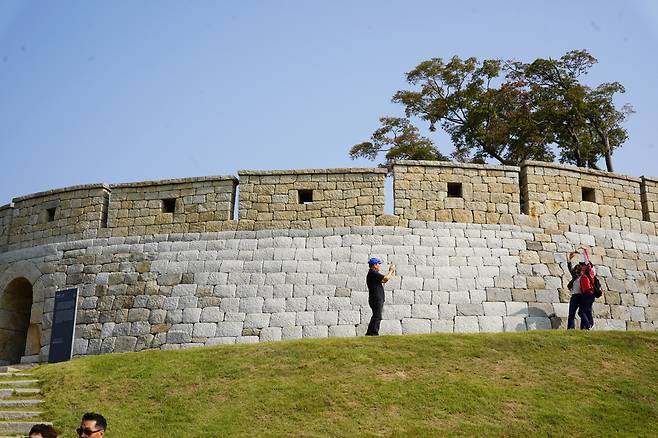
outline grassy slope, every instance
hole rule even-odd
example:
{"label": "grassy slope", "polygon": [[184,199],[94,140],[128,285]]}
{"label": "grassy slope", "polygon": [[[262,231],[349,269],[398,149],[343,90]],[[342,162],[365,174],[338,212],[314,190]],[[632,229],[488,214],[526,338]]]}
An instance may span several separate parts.
{"label": "grassy slope", "polygon": [[658,333],[582,332],[555,331],[512,334],[440,335],[312,340],[170,351],[156,351],[88,357],[66,363],[41,366],[34,373],[44,380],[48,414],[59,430],[69,432],[76,427],[82,412],[93,410],[103,413],[110,423],[108,437],[165,436],[169,437],[220,436],[424,436],[450,435],[653,436],[658,429]]}

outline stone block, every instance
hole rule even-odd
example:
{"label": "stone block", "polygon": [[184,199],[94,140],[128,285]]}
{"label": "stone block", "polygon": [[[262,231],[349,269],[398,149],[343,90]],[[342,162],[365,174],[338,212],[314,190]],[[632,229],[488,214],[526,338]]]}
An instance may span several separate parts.
{"label": "stone block", "polygon": [[302,334],[303,338],[322,338],[328,336],[328,326],[304,326],[302,329]]}
{"label": "stone block", "polygon": [[217,327],[215,336],[220,337],[234,337],[241,336],[243,325],[243,321],[226,321],[217,323]]}
{"label": "stone block", "polygon": [[381,335],[401,335],[402,331],[401,320],[390,320],[386,319],[381,322],[379,333]]}
{"label": "stone block", "polygon": [[284,340],[297,339],[301,339],[303,336],[303,331],[301,326],[285,326],[283,327],[282,328],[282,339]]}
{"label": "stone block", "polygon": [[451,291],[449,297],[449,303],[452,304],[461,304],[470,303],[470,295],[468,291],[466,290],[463,290],[459,291]]}
{"label": "stone block", "polygon": [[151,326],[149,322],[147,321],[136,321],[138,322],[134,322],[131,324],[130,335],[133,336],[139,336],[149,334],[151,330]]}
{"label": "stone block", "polygon": [[479,328],[481,332],[504,332],[503,320],[503,316],[478,316]]}
{"label": "stone block", "polygon": [[205,345],[209,346],[218,345],[224,345],[235,344],[236,337],[214,337],[210,338],[206,341]]}
{"label": "stone block", "polygon": [[409,318],[404,318],[401,325],[403,334],[422,334],[431,332],[431,322],[429,319]]}
{"label": "stone block", "polygon": [[542,317],[528,316],[526,319],[527,330],[550,330],[552,327],[550,319],[547,317]]}
{"label": "stone block", "polygon": [[128,322],[144,321],[148,321],[150,313],[150,310],[145,308],[132,308],[128,310]]}
{"label": "stone block", "polygon": [[413,304],[415,295],[413,290],[393,290],[393,297],[392,304]]}
{"label": "stone block", "polygon": [[326,326],[337,325],[338,321],[338,311],[315,311],[315,325],[324,325]]}
{"label": "stone block", "polygon": [[130,352],[135,351],[135,347],[137,343],[137,337],[129,336],[118,336],[114,345],[114,352]]}
{"label": "stone block", "polygon": [[351,337],[356,336],[356,329],[354,325],[336,325],[328,327],[328,337]]}
{"label": "stone block", "polygon": [[431,320],[431,333],[452,333],[454,330],[454,321],[451,319],[445,320],[447,319],[441,319],[437,320]]}
{"label": "stone block", "polygon": [[506,302],[507,314],[509,316],[518,316],[525,317],[529,315],[528,304],[521,302]]}
{"label": "stone block", "polygon": [[307,299],[307,310],[311,311],[315,311],[328,310],[328,297],[322,296],[308,296]]}
{"label": "stone block", "polygon": [[193,336],[194,338],[203,337],[209,338],[215,336],[217,325],[216,323],[194,323]]}
{"label": "stone block", "polygon": [[479,325],[477,316],[455,316],[454,321],[454,332],[459,333],[475,333],[479,332]]}
{"label": "stone block", "polygon": [[241,298],[239,305],[239,312],[248,313],[259,313],[263,311],[264,297],[248,297],[246,298]]}
{"label": "stone block", "polygon": [[340,325],[356,325],[361,323],[361,312],[354,310],[339,310],[338,323]]}
{"label": "stone block", "polygon": [[315,318],[315,312],[311,311],[302,311],[296,313],[296,326],[307,326],[316,325]]}
{"label": "stone block", "polygon": [[223,313],[218,306],[216,307],[206,307],[202,309],[199,320],[201,322],[218,322],[222,321],[223,317]]}
{"label": "stone block", "polygon": [[526,331],[527,329],[526,322],[526,318],[521,316],[507,316],[503,318],[503,324],[505,332],[513,332]]}
{"label": "stone block", "polygon": [[243,327],[251,329],[256,328],[260,329],[268,326],[270,319],[270,315],[265,313],[250,313],[245,315]]}
{"label": "stone block", "polygon": [[278,341],[282,339],[282,328],[278,327],[264,327],[260,333],[260,342],[274,341]]}
{"label": "stone block", "polygon": [[483,315],[484,313],[482,304],[461,303],[456,305],[457,311],[457,315],[468,316],[472,316]]}
{"label": "stone block", "polygon": [[296,312],[280,312],[271,314],[270,321],[270,327],[288,327],[296,325]]}
{"label": "stone block", "polygon": [[484,312],[484,316],[507,316],[507,308],[505,302],[483,302],[482,305]]}
{"label": "stone block", "polygon": [[[265,312],[271,313],[284,312],[286,309],[286,298],[266,298],[263,303],[262,307],[262,311]],[[303,300],[305,305],[305,299],[300,299]]]}
{"label": "stone block", "polygon": [[352,304],[349,297],[328,297],[328,310],[348,310],[352,308]]}
{"label": "stone block", "polygon": [[422,304],[412,304],[412,309],[411,317],[415,318],[438,319],[438,305]]}
{"label": "stone block", "polygon": [[202,309],[198,308],[185,308],[187,309],[183,309],[182,318],[183,323],[197,323],[199,322]]}
{"label": "stone block", "polygon": [[402,318],[406,318],[411,317],[411,305],[389,305],[385,304],[383,311],[383,319],[388,320],[401,320]]}

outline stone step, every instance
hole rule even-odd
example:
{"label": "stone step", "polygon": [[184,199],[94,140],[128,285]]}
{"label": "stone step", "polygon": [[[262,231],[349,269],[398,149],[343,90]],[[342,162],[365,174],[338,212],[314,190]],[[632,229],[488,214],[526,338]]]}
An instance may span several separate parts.
{"label": "stone step", "polygon": [[44,400],[30,399],[15,400],[11,399],[3,399],[5,400],[0,399],[0,408],[7,407],[31,407],[36,406],[44,402],[42,401]]}
{"label": "stone step", "polygon": [[34,367],[34,365],[32,364],[15,364],[17,365],[1,366],[0,367],[0,372],[18,372],[22,371],[27,370]]}
{"label": "stone step", "polygon": [[21,411],[10,410],[6,411],[0,411],[0,420],[16,419],[27,418],[35,418],[40,416],[42,412],[36,411]]}
{"label": "stone step", "polygon": [[0,398],[10,397],[14,395],[35,394],[40,394],[40,388],[4,388],[0,390]]}
{"label": "stone step", "polygon": [[30,377],[33,375],[32,374],[20,372],[0,372],[0,378],[7,377],[5,378],[20,377]]}
{"label": "stone step", "polygon": [[26,386],[36,385],[39,381],[37,380],[0,380],[0,387],[5,387]]}
{"label": "stone step", "polygon": [[[34,425],[42,422],[39,421],[0,421],[0,433],[19,434],[27,434]],[[48,424],[52,425],[52,423],[44,422],[44,424]]]}

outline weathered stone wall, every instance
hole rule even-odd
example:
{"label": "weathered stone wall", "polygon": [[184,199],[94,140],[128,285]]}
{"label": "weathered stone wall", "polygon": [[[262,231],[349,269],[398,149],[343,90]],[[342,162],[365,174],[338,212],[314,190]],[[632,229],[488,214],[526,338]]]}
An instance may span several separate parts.
{"label": "weathered stone wall", "polygon": [[524,187],[525,213],[539,219],[539,225],[545,228],[566,230],[573,224],[637,232],[643,231],[642,224],[643,216],[640,184],[641,179],[618,174],[540,162],[527,162],[522,166],[521,180]]}
{"label": "weathered stone wall", "polygon": [[497,166],[428,161],[398,161],[393,164],[394,187],[394,213],[404,221],[413,220],[489,224],[514,224],[513,215],[520,214],[519,168],[511,166]]}
{"label": "weathered stone wall", "polygon": [[658,179],[646,177],[642,177],[641,196],[644,221],[647,221],[658,225]]}
{"label": "weathered stone wall", "polygon": [[520,168],[514,167],[419,161],[398,161],[393,165],[395,215],[384,215],[384,169],[326,169],[267,171],[241,171],[239,220],[233,220],[237,179],[231,176],[205,177],[120,184],[109,186],[102,184],[61,189],[15,198],[13,204],[0,208],[0,252],[14,248],[93,237],[113,237],[236,230],[295,229],[375,225],[404,226],[411,220],[423,220],[466,223],[507,224],[565,230],[572,224],[655,234],[658,221],[658,180],[646,177],[638,178],[547,163],[527,162]]}
{"label": "weathered stone wall", "polygon": [[237,178],[230,176],[217,176],[131,183],[112,185],[110,202],[108,226],[112,236],[142,235],[170,233],[209,232],[236,228],[232,221],[237,182]]}
{"label": "weathered stone wall", "polygon": [[240,181],[239,204],[239,228],[245,230],[273,229],[301,229],[369,225],[375,225],[375,219],[384,213],[384,182],[386,169],[355,169],[315,169],[287,171],[238,171]]}
{"label": "weathered stone wall", "polygon": [[8,243],[8,239],[9,235],[11,222],[13,211],[13,204],[8,204],[0,207],[0,252],[5,250]]}
{"label": "weathered stone wall", "polygon": [[109,188],[102,184],[92,184],[42,192],[13,199],[12,217],[8,239],[8,248],[15,248],[28,247],[40,244],[58,241],[64,237],[68,239],[79,239],[96,237],[107,215],[107,199],[109,195]]}
{"label": "weathered stone wall", "polygon": [[67,287],[80,287],[80,298],[75,340],[75,355],[160,348],[169,349],[200,345],[314,337],[363,335],[370,316],[365,283],[367,257],[377,256],[398,266],[398,275],[387,284],[382,334],[446,332],[511,331],[565,327],[569,297],[565,262],[567,253],[579,245],[589,245],[606,293],[595,305],[596,329],[656,329],[658,321],[658,236],[573,225],[568,233],[508,225],[459,224],[411,221],[409,227],[358,227],[299,230],[262,230],[118,237],[44,245],[0,254],[0,294],[11,280],[23,276],[32,279],[34,294],[33,314],[41,311],[41,355],[26,360],[47,359],[55,291]]}

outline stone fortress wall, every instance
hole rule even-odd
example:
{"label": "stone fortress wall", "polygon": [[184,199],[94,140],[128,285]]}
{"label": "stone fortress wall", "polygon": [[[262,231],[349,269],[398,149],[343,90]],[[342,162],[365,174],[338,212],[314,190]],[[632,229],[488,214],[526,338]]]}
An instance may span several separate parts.
{"label": "stone fortress wall", "polygon": [[[385,169],[330,169],[306,171],[239,172],[239,183],[234,177],[211,177],[130,184],[74,187],[15,199],[12,205],[0,208],[0,307],[22,287],[32,295],[24,361],[47,361],[55,290],[78,286],[80,294],[74,349],[76,355],[215,344],[363,334],[370,316],[364,279],[367,259],[372,254],[398,266],[398,275],[388,283],[382,333],[470,332],[565,328],[569,296],[565,261],[568,252],[580,245],[589,245],[606,293],[595,305],[597,329],[656,329],[658,325],[658,239],[656,235],[657,179],[635,178],[544,163],[526,163],[521,168],[433,162],[402,161],[393,164],[394,215],[383,214]],[[239,190],[239,220],[232,219],[237,186]]]}

